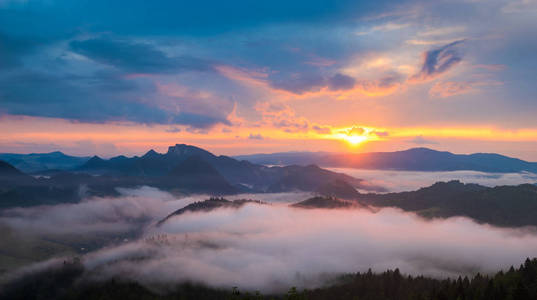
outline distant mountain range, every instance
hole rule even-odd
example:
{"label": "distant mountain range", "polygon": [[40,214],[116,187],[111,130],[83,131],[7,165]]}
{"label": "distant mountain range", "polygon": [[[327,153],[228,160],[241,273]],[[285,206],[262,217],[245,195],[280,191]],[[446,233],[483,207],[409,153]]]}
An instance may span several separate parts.
{"label": "distant mountain range", "polygon": [[314,191],[332,182],[336,185],[344,183],[353,189],[357,188],[374,191],[382,191],[382,188],[371,186],[362,180],[343,174],[329,171],[313,165],[303,166],[269,167],[235,159],[224,156],[216,156],[206,150],[188,145],[180,144],[169,147],[167,154],[160,154],[152,150],[140,157],[130,157],[120,156],[105,160],[95,156],[71,171],[49,170],[40,173],[47,176],[36,177],[25,174],[8,163],[0,160],[0,208],[76,202],[87,196],[118,196],[117,187],[126,187],[151,186],[178,194],[194,194],[229,195],[244,192],[260,193],[267,192]]}
{"label": "distant mountain range", "polygon": [[[134,176],[151,179],[170,175],[188,177],[192,175],[196,168],[204,168],[207,174],[209,167],[213,174],[212,181],[202,180],[202,182],[212,182],[220,175],[231,185],[239,191],[246,192],[282,192],[298,190],[305,191],[313,191],[323,184],[336,180],[342,180],[354,186],[368,190],[381,190],[381,188],[369,186],[364,181],[344,174],[331,172],[314,165],[300,166],[295,165],[270,167],[245,161],[240,161],[227,156],[217,156],[203,149],[190,145],[178,144],[170,147],[166,153],[161,154],[151,150],[141,157],[128,158],[124,156],[120,156],[105,160],[95,156],[76,169],[76,171],[99,175],[120,176]],[[197,157],[197,163],[190,162],[188,172],[183,168],[175,168],[187,159]],[[199,165],[203,163],[203,167]]]}
{"label": "distant mountain range", "polygon": [[[493,153],[455,154],[449,152],[432,150],[427,148],[414,148],[402,151],[388,152],[348,153],[313,152],[290,152],[244,155],[231,157],[223,156],[216,156],[203,149],[187,145],[177,145],[172,147],[163,155],[151,150],[141,157],[133,157],[119,156],[106,160],[97,156],[91,157],[79,157],[66,155],[58,151],[49,153],[15,154],[6,153],[0,154],[0,160],[7,162],[25,173],[33,173],[48,174],[60,171],[85,171],[98,174],[103,173],[128,174],[139,176],[159,176],[170,171],[172,166],[186,157],[192,155],[197,155],[212,165],[233,182],[239,182],[245,178],[250,178],[251,173],[243,173],[253,164],[269,166],[285,166],[294,165],[301,166],[316,165],[322,167],[331,167],[389,170],[428,171],[448,171],[467,170],[504,173],[525,171],[537,173],[537,162],[530,162]],[[238,166],[236,172],[231,170]]]}
{"label": "distant mountain range", "polygon": [[403,170],[416,171],[446,171],[467,170],[504,173],[525,171],[537,173],[537,163],[522,160],[492,153],[478,153],[466,155],[434,150],[426,148],[414,148],[405,151],[385,152],[355,153],[299,152],[290,152],[267,154],[259,154],[235,156],[235,158],[265,165],[288,165],[292,164],[301,165],[315,164],[324,167],[356,168],[363,169]]}
{"label": "distant mountain range", "polygon": [[73,169],[81,165],[91,158],[89,157],[84,157],[70,156],[58,151],[55,152],[45,153],[19,154],[7,153],[0,153],[0,160],[7,162],[23,172],[29,173],[47,170],[68,170]]}

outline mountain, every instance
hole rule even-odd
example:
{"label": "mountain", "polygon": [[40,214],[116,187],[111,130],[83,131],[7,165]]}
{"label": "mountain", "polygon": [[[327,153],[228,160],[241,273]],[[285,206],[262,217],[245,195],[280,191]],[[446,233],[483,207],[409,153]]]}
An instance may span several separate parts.
{"label": "mountain", "polygon": [[347,208],[354,207],[358,206],[356,202],[346,201],[338,199],[334,197],[330,197],[316,196],[300,202],[291,205],[292,207],[303,208],[321,208],[326,209]]}
{"label": "mountain", "polygon": [[498,226],[512,227],[529,226],[537,226],[537,185],[525,184],[514,186],[499,186],[490,188],[474,184],[464,184],[459,181],[437,182],[431,186],[414,191],[408,192],[381,194],[361,194],[355,199],[365,205],[370,205],[380,207],[396,207],[408,211],[415,212],[424,217],[431,218],[446,218],[456,216],[465,216],[482,223],[487,223]]}
{"label": "mountain", "polygon": [[203,160],[212,164],[212,161],[217,157],[209,152],[200,148],[183,144],[168,147],[168,152],[164,154],[158,153],[152,149],[144,155],[140,157],[136,156],[130,158],[125,156],[120,156],[114,157],[108,160],[105,160],[97,156],[93,157],[84,164],[78,167],[77,170],[94,174],[123,175],[149,177],[157,177],[166,175],[177,165],[192,156],[197,156]]}
{"label": "mountain", "polygon": [[30,176],[25,174],[10,164],[4,161],[0,160],[0,191],[7,189],[7,188],[21,184],[30,184],[34,183],[34,178]]}
{"label": "mountain", "polygon": [[[177,194],[207,194],[216,196],[236,194],[242,192],[267,192],[314,191],[328,182],[338,181],[347,185],[347,189],[370,187],[361,180],[350,176],[325,170],[313,165],[305,166],[269,167],[236,160],[226,156],[216,156],[205,150],[189,145],[179,144],[168,148],[168,153],[160,154],[152,150],[140,157],[119,156],[109,159],[103,159],[97,156],[92,157],[73,171],[49,170],[40,173],[47,175],[37,178],[27,175],[6,163],[0,164],[0,208],[21,207],[37,205],[51,205],[61,203],[75,203],[86,197],[96,196],[101,197],[114,197],[119,195],[117,187],[133,188],[141,186],[151,186]],[[2,177],[1,172],[7,174]]]}
{"label": "mountain", "polygon": [[172,217],[176,216],[181,215],[188,212],[208,212],[216,209],[225,208],[230,208],[237,209],[247,204],[267,204],[258,200],[244,199],[232,200],[232,201],[222,198],[212,198],[205,200],[192,203],[182,208],[175,211],[157,223],[158,227]]}
{"label": "mountain", "polygon": [[68,170],[79,166],[88,161],[89,157],[82,157],[70,156],[58,151],[55,152],[45,153],[19,154],[5,153],[0,153],[0,160],[6,161],[20,170],[27,173],[36,172],[46,170],[55,169]]}
{"label": "mountain", "polygon": [[297,152],[266,154],[259,154],[238,156],[235,158],[266,165],[315,164],[324,167],[333,167],[371,169],[402,170],[423,171],[444,171],[467,170],[502,173],[527,171],[537,173],[537,162],[530,162],[497,154],[488,153],[462,154],[456,154],[424,148],[413,148],[403,151],[389,152],[351,153]]}
{"label": "mountain", "polygon": [[77,171],[100,175],[104,174],[116,176],[136,176],[150,178],[156,178],[168,175],[177,166],[194,155],[211,166],[228,182],[238,190],[246,192],[280,192],[300,190],[305,191],[313,191],[321,184],[338,179],[346,182],[353,186],[376,191],[376,187],[365,185],[363,181],[341,173],[337,173],[322,169],[314,165],[303,166],[269,167],[245,161],[240,161],[227,156],[217,156],[203,149],[190,145],[178,144],[170,147],[166,153],[160,154],[152,150],[140,157],[129,158],[122,156],[104,160],[98,157],[94,157],[78,168]]}
{"label": "mountain", "polygon": [[205,161],[201,159],[197,154],[188,158],[175,167],[167,176],[167,180],[171,188],[178,187],[184,188],[192,192],[210,193],[233,194],[237,193],[237,189],[230,185],[226,180],[215,168]]}
{"label": "mountain", "polygon": [[15,176],[16,177],[20,176],[24,176],[24,173],[19,170],[15,167],[7,162],[0,160],[0,177],[11,177]]}
{"label": "mountain", "polygon": [[[277,176],[273,182],[268,187],[267,192],[281,192],[297,190],[306,191],[315,191],[318,187],[323,185],[328,182],[332,182],[336,180],[343,181],[350,185],[369,189],[362,181],[342,173],[337,173],[323,169],[315,165],[300,166],[296,165],[290,165],[292,166],[279,167],[275,166],[270,168],[271,171],[277,172]],[[380,187],[376,190],[382,190]]]}
{"label": "mountain", "polygon": [[345,199],[353,199],[357,198],[360,194],[353,186],[342,180],[336,180],[328,182],[321,185],[317,188],[315,192],[321,195],[329,197],[335,197]]}

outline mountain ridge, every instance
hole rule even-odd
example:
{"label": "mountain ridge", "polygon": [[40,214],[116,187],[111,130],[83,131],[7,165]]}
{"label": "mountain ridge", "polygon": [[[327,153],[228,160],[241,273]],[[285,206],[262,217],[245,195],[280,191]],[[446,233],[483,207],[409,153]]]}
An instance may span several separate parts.
{"label": "mountain ridge", "polygon": [[494,153],[455,154],[447,151],[441,151],[420,147],[400,151],[388,152],[346,153],[306,152],[288,152],[268,154],[258,154],[235,156],[236,158],[267,165],[310,164],[314,163],[322,167],[396,170],[419,171],[452,171],[465,170],[504,173],[527,171],[537,173],[537,162],[529,162],[516,158]]}
{"label": "mountain ridge", "polygon": [[[305,166],[268,167],[234,159],[226,156],[217,156],[201,148],[183,144],[178,144],[169,148],[167,153],[161,155],[152,149],[143,156],[126,157],[121,155],[106,160],[96,156],[91,157],[81,166],[72,171],[53,170],[45,175],[33,177],[20,172],[21,176],[14,176],[8,181],[0,181],[0,208],[77,202],[86,197],[96,196],[101,197],[118,196],[117,187],[133,188],[143,186],[151,186],[171,192],[178,195],[193,194],[207,194],[215,196],[254,192],[259,193],[304,191],[314,192],[321,183],[335,181],[344,182],[352,188],[357,188],[382,191],[382,188],[368,185],[362,180],[344,174],[322,169],[315,165]],[[6,170],[17,173],[17,169],[6,163]]]}
{"label": "mountain ridge", "polygon": [[93,158],[75,170],[93,174],[122,175],[149,177],[160,177],[170,173],[173,168],[193,155],[213,166],[231,185],[244,192],[252,191],[259,192],[279,192],[299,190],[314,191],[322,181],[331,181],[337,179],[344,180],[353,186],[371,190],[382,188],[364,185],[362,180],[343,174],[326,170],[314,165],[303,166],[293,165],[282,167],[278,166],[270,167],[252,163],[244,160],[240,161],[228,156],[221,155],[217,156],[201,148],[184,144],[178,144],[169,147],[167,152],[162,154],[152,150],[140,157],[136,156],[130,158],[117,156],[107,160]]}
{"label": "mountain ridge", "polygon": [[28,173],[56,169],[72,169],[82,164],[91,158],[89,157],[83,157],[67,155],[60,151],[52,151],[54,152],[42,153],[19,154],[15,153],[0,153],[0,160],[7,162],[23,172]]}

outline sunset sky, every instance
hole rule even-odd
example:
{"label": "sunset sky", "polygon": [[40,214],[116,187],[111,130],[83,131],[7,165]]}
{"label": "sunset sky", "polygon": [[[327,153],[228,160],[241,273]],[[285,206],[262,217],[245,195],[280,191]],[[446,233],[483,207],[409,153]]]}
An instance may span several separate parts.
{"label": "sunset sky", "polygon": [[152,148],[162,152],[175,143],[193,144],[222,155],[290,151],[319,151],[352,152],[401,150],[414,147],[426,147],[460,153],[497,152],[537,162],[537,0],[509,1],[450,0],[442,1],[344,1],[322,0],[294,1],[146,1],[0,0],[0,152],[46,152],[58,150],[75,155],[140,155]]}

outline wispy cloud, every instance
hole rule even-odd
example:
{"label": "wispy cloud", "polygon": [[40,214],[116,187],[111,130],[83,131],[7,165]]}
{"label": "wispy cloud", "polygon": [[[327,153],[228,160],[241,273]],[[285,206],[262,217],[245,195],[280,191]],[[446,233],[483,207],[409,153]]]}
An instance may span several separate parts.
{"label": "wispy cloud", "polygon": [[479,87],[486,86],[496,86],[504,84],[498,81],[439,81],[434,84],[429,91],[429,95],[433,97],[439,97],[444,98],[459,95],[475,92],[479,92]]}
{"label": "wispy cloud", "polygon": [[417,82],[421,82],[434,79],[448,71],[457,64],[462,61],[462,54],[458,47],[464,43],[464,40],[459,40],[437,48],[427,51],[423,55],[423,61],[421,69],[418,73],[410,77],[410,81]]}

